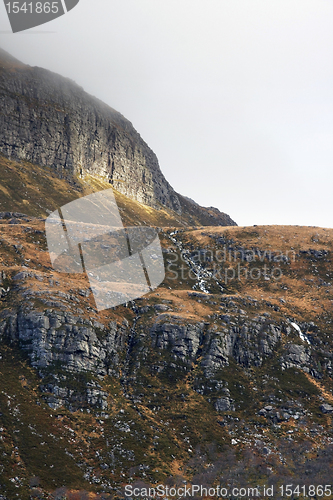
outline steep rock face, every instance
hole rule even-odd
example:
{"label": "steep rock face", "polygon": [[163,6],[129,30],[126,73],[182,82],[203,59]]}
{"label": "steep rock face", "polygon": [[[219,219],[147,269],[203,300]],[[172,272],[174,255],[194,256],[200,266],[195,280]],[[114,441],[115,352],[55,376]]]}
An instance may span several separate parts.
{"label": "steep rock face", "polygon": [[[129,377],[133,380],[140,376],[141,364],[154,366],[158,372],[168,372],[178,367],[184,374],[197,366],[205,376],[197,383],[207,391],[212,383],[216,383],[218,394],[223,397],[216,401],[216,409],[220,411],[234,408],[226,388],[215,380],[219,370],[227,367],[232,358],[240,367],[261,367],[265,359],[274,357],[274,353],[280,342],[284,325],[266,321],[244,319],[242,325],[235,323],[219,330],[210,324],[202,322],[190,323],[172,317],[158,315],[152,318],[153,322],[150,327],[143,321],[137,311],[132,327],[124,318],[122,323],[111,321],[107,326],[78,316],[65,308],[63,311],[50,309],[40,312],[23,307],[16,311],[4,311],[0,318],[0,340],[8,339],[12,343],[18,343],[19,347],[29,355],[31,364],[45,381],[41,388],[49,405],[53,408],[65,405],[71,408],[83,407],[88,404],[104,409],[107,409],[107,397],[93,377],[103,378],[108,375],[125,380]],[[310,355],[306,355],[303,346],[291,344],[287,357],[280,358],[280,365],[284,369],[294,366],[300,368],[309,373],[313,365]],[[85,373],[92,375],[93,379],[85,382],[81,392],[73,390],[67,380],[68,374],[62,382],[59,378],[60,371],[75,376]],[[156,364],[151,357],[158,351],[162,355],[161,362]]]}
{"label": "steep rock face", "polygon": [[[31,365],[38,370],[39,374],[45,382],[40,388],[46,400],[51,408],[56,409],[63,405],[73,409],[89,405],[104,409],[107,409],[107,394],[95,380],[89,376],[103,378],[106,374],[118,377],[123,364],[121,357],[126,349],[129,333],[128,324],[125,319],[121,325],[111,321],[107,328],[102,324],[83,319],[74,315],[69,311],[60,311],[48,310],[41,312],[33,310],[21,309],[15,313],[5,313],[0,321],[0,339],[6,338],[12,343],[17,343],[30,359]],[[89,375],[80,390],[74,389],[68,381],[68,376],[76,376],[85,373]],[[59,376],[59,367],[64,367],[60,371]],[[98,338],[99,333],[103,338]]]}
{"label": "steep rock face", "polygon": [[170,349],[173,356],[180,359],[185,363],[189,364],[195,360],[199,347],[204,325],[202,323],[191,325],[193,324],[176,324],[167,321],[155,324],[151,330],[152,344],[155,349]]}
{"label": "steep rock face", "polygon": [[163,206],[181,216],[179,222],[192,225],[237,225],[234,221],[226,214],[213,207],[205,208],[175,192],[165,178],[159,167],[158,159],[129,121],[118,112],[96,98],[88,94],[73,81],[41,68],[25,66],[0,48],[0,153],[13,160],[25,160],[40,166],[47,166],[57,170],[58,177],[94,175],[106,181],[119,192],[141,203],[157,209]]}
{"label": "steep rock face", "polygon": [[61,176],[62,173],[83,175],[87,173],[99,176],[107,180],[119,191],[127,196],[147,205],[157,207],[161,204],[180,213],[181,209],[179,198],[162,174],[156,156],[133,127],[121,114],[87,93],[73,81],[41,68],[26,66],[17,62],[2,50],[0,56],[0,151],[9,158],[24,159],[40,165],[55,167]]}
{"label": "steep rock face", "polygon": [[285,346],[286,354],[283,356],[282,363],[283,368],[290,368],[294,367],[303,369],[304,371],[309,372],[308,366],[310,359],[311,349],[304,346],[290,343]]}
{"label": "steep rock face", "polygon": [[183,325],[168,321],[155,323],[151,330],[152,344],[155,349],[169,349],[172,355],[187,364],[194,362],[200,357],[200,364],[207,378],[211,378],[217,370],[229,365],[229,358],[233,358],[240,366],[248,367],[253,366],[261,366],[265,357],[272,356],[275,347],[281,339],[282,326],[271,323],[263,323],[260,318],[256,321],[245,320],[243,326],[233,325],[220,331],[210,327],[205,333],[205,323]]}
{"label": "steep rock face", "polygon": [[42,370],[59,363],[65,365],[67,371],[72,372],[90,371],[102,376],[109,374],[117,374],[119,370],[119,362],[118,353],[124,350],[128,333],[127,328],[125,324],[118,326],[115,322],[111,322],[102,340],[98,338],[96,331],[106,331],[105,327],[101,324],[94,324],[88,320],[83,320],[69,312],[48,310],[44,312],[30,311],[23,309],[16,314],[5,315],[3,321],[0,325],[0,334],[5,333],[12,342],[18,341],[22,349],[28,353],[33,367]]}

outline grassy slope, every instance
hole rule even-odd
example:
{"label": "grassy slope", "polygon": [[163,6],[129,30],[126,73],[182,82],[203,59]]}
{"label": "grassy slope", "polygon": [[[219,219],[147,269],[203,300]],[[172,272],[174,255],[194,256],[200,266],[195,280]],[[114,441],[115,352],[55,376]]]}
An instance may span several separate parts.
{"label": "grassy slope", "polygon": [[45,217],[51,212],[60,206],[78,197],[78,192],[79,186],[75,187],[70,185],[67,181],[58,179],[54,172],[47,167],[43,168],[24,162],[14,162],[0,155],[0,211],[5,212],[7,211],[24,213],[36,217]]}
{"label": "grassy slope", "polygon": [[[82,196],[98,191],[111,188],[109,184],[102,180],[88,175],[84,179],[68,178],[59,179],[55,171],[47,167],[41,167],[24,161],[20,162],[9,160],[0,154],[0,212],[18,212],[37,217],[46,217],[51,212],[63,205]],[[162,207],[157,210],[130,199],[115,190],[114,191],[123,221],[126,226],[147,224],[151,226],[178,227],[192,225],[215,224],[209,214],[209,209],[204,213],[184,200],[184,216],[179,215]]]}

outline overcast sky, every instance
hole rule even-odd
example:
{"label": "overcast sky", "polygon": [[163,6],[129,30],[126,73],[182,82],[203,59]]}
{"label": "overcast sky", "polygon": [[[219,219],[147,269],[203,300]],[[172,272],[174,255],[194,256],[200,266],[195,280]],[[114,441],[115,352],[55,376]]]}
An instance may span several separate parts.
{"label": "overcast sky", "polygon": [[73,79],[90,93],[100,98],[128,118],[159,158],[161,169],[175,190],[206,206],[214,206],[227,213],[240,225],[267,224],[291,224],[333,227],[333,0],[81,0],[74,9],[60,18],[42,26],[22,33],[12,34],[3,1],[0,5],[0,46],[25,63],[44,67]]}

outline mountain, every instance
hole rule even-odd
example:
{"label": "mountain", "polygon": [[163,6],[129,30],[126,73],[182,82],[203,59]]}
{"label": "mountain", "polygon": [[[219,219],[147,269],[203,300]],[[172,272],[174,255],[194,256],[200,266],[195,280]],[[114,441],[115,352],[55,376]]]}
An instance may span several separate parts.
{"label": "mountain", "polygon": [[198,217],[203,225],[236,225],[229,216],[214,209],[205,209],[176,193],[166,180],[160,169],[157,158],[129,121],[119,113],[85,91],[73,81],[41,68],[27,66],[21,63],[4,51],[0,50],[0,152],[6,157],[13,160],[23,160],[39,166],[52,168],[60,178],[71,177],[84,180],[87,174],[102,180],[129,198],[156,209],[165,208],[182,217],[182,223],[196,224]]}
{"label": "mountain", "polygon": [[[151,225],[158,228],[166,272],[163,284],[143,297],[98,313],[87,274],[58,273],[51,265],[45,234],[45,216],[71,200],[110,187],[109,178],[88,170],[81,174],[52,164],[38,164],[36,157],[20,157],[7,149],[0,160],[0,500],[42,498],[50,500],[123,499],[126,488],[128,498],[148,497],[144,489],[162,487],[191,488],[191,484],[214,489],[221,498],[287,497],[332,498],[333,448],[333,282],[332,253],[333,229],[293,226],[261,226],[245,227],[217,225],[215,209],[204,210],[191,200],[177,196],[191,213],[156,204],[153,193],[151,206],[114,190],[124,225]],[[7,100],[28,111],[37,127],[41,103],[40,97],[27,106],[19,84],[17,96]],[[21,83],[21,63],[10,59],[4,72]],[[18,133],[14,126],[18,111],[12,108],[12,118],[0,116],[3,121],[13,120],[13,138]],[[204,489],[195,496],[208,497]],[[27,143],[27,150],[34,151],[33,145]],[[5,136],[10,138],[9,124]],[[138,487],[140,495],[131,490]],[[43,136],[36,138],[42,144]]]}

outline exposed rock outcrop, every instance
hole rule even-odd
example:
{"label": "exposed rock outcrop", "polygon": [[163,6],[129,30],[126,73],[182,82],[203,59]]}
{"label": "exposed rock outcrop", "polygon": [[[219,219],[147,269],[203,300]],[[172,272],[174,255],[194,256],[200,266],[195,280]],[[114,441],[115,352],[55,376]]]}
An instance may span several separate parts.
{"label": "exposed rock outcrop", "polygon": [[[180,203],[177,195],[166,180],[159,167],[157,157],[138,134],[130,122],[119,113],[85,91],[73,81],[41,68],[23,66],[12,69],[0,67],[0,99],[1,103],[0,126],[0,151],[8,157],[27,160],[37,164],[55,167],[60,174],[78,174],[91,173],[107,180],[124,194],[148,205],[155,206],[159,203],[180,213]],[[1,52],[0,57],[5,55]]]}
{"label": "exposed rock outcrop", "polygon": [[23,160],[39,165],[53,167],[60,176],[72,175],[83,176],[87,173],[102,178],[118,191],[135,200],[155,208],[163,206],[174,211],[178,214],[185,212],[196,214],[202,211],[205,219],[202,223],[214,225],[236,225],[230,217],[213,208],[204,209],[195,203],[177,194],[167,181],[160,169],[157,157],[127,119],[119,113],[98,99],[86,93],[81,87],[71,80],[41,68],[24,65],[0,49],[0,152],[9,158]]}
{"label": "exposed rock outcrop", "polygon": [[153,349],[169,350],[173,357],[189,365],[201,358],[199,362],[207,378],[212,378],[217,370],[229,365],[229,358],[233,358],[242,367],[261,366],[265,358],[272,355],[281,337],[282,325],[276,325],[271,323],[263,324],[259,321],[247,321],[240,325],[233,325],[220,331],[210,327],[205,333],[205,323],[183,325],[170,321],[156,323],[151,330]]}

